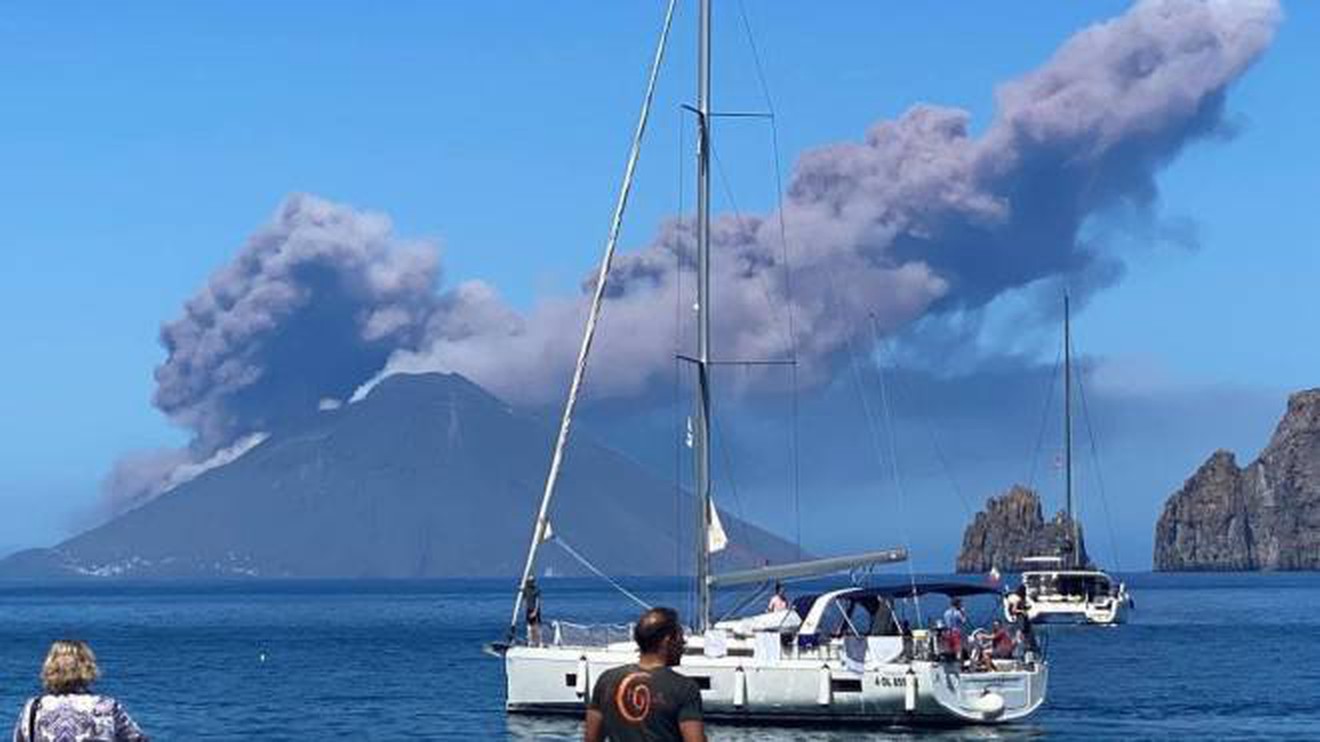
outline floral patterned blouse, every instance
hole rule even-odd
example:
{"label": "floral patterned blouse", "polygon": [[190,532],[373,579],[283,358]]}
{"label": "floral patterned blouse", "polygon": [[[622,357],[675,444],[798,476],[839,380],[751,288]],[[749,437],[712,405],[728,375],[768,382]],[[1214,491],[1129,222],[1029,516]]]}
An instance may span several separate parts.
{"label": "floral patterned blouse", "polygon": [[147,742],[148,738],[116,700],[110,697],[87,693],[45,695],[29,700],[24,706],[13,730],[13,742]]}

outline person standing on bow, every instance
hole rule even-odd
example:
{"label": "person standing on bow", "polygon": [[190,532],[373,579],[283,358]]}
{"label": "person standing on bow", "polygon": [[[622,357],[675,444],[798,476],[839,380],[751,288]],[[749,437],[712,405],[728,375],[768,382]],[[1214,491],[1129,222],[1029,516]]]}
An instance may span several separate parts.
{"label": "person standing on bow", "polygon": [[770,598],[767,605],[767,612],[774,613],[788,610],[790,605],[785,593],[782,583],[776,582],[773,595]]}
{"label": "person standing on bow", "polygon": [[525,617],[527,628],[529,646],[540,646],[542,638],[541,626],[542,622],[542,608],[541,591],[537,585],[534,577],[529,577],[524,586]]}

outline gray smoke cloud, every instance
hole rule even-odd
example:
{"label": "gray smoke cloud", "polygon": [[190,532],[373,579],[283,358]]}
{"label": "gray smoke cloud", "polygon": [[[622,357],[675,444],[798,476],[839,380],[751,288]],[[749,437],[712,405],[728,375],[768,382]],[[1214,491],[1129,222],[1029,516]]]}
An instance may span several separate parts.
{"label": "gray smoke cloud", "polygon": [[[780,212],[714,219],[713,329],[721,358],[782,358],[789,354],[788,312],[795,323],[799,364],[807,380],[828,378],[840,355],[858,337],[898,332],[920,318],[974,314],[999,297],[1050,281],[1065,281],[1083,297],[1120,279],[1122,258],[1084,235],[1084,224],[1112,210],[1152,211],[1159,195],[1154,176],[1191,141],[1226,134],[1224,106],[1227,89],[1270,44],[1281,13],[1274,0],[1153,0],[1072,36],[1044,66],[999,88],[995,116],[983,135],[972,137],[964,110],[922,104],[872,127],[862,139],[805,152],[794,169]],[[543,300],[528,313],[512,309],[489,285],[471,281],[438,294],[439,260],[435,245],[399,240],[386,218],[307,196],[294,196],[161,332],[168,358],[157,370],[156,406],[196,435],[186,460],[196,465],[235,442],[364,391],[390,372],[456,370],[513,402],[540,403],[560,398],[577,349],[588,294]],[[652,387],[671,372],[675,338],[690,331],[693,296],[695,243],[690,222],[669,221],[649,245],[617,259],[589,382],[595,395],[631,395]],[[173,458],[143,457],[164,474],[145,477],[118,470],[114,479],[151,491],[167,487]],[[785,271],[785,243],[793,271]]]}
{"label": "gray smoke cloud", "polygon": [[185,304],[182,317],[163,325],[160,337],[168,358],[156,370],[155,405],[176,423],[195,435],[187,449],[143,452],[122,457],[102,484],[113,509],[122,509],[168,489],[244,449],[251,442],[285,422],[314,412],[328,399],[342,399],[384,365],[390,354],[424,341],[427,323],[441,303],[436,291],[440,275],[436,245],[395,238],[389,218],[341,206],[306,194],[287,197],[269,224],[254,234],[232,262],[221,269]]}
{"label": "gray smoke cloud", "polygon": [[[869,130],[863,140],[824,147],[803,154],[795,169],[780,214],[720,217],[714,221],[714,336],[723,358],[780,358],[788,355],[787,313],[795,319],[799,359],[809,378],[826,376],[838,353],[874,321],[880,333],[890,333],[923,316],[975,313],[1003,294],[1048,281],[1066,282],[1080,299],[1119,280],[1125,267],[1119,257],[1084,237],[1085,222],[1110,210],[1150,212],[1157,198],[1156,173],[1192,141],[1225,133],[1224,104],[1227,87],[1268,47],[1281,14],[1276,2],[1163,0],[1138,4],[1123,16],[1075,34],[1044,66],[998,89],[996,116],[982,136],[970,137],[968,112],[922,104]],[[630,394],[668,373],[675,329],[674,306],[691,307],[695,248],[690,224],[673,222],[646,248],[622,257],[613,271],[597,363],[590,378],[598,394]],[[576,348],[563,331],[581,326],[583,300],[551,302],[524,318],[492,304],[482,312],[485,325],[459,337],[440,331],[421,350],[405,350],[392,357],[388,371],[445,368],[467,373],[500,393],[524,400],[543,400],[559,393]],[[785,237],[793,266],[791,290],[784,268]]]}
{"label": "gray smoke cloud", "polygon": [[426,324],[439,302],[435,292],[439,276],[438,254],[433,244],[396,240],[388,217],[362,212],[307,195],[288,197],[269,225],[255,234],[232,263],[222,268],[184,307],[184,316],[162,327],[161,340],[169,357],[156,371],[155,405],[174,421],[196,432],[199,449],[209,453],[242,435],[267,428],[288,417],[313,411],[323,399],[346,396],[365,378],[380,368],[392,351],[421,342]]}

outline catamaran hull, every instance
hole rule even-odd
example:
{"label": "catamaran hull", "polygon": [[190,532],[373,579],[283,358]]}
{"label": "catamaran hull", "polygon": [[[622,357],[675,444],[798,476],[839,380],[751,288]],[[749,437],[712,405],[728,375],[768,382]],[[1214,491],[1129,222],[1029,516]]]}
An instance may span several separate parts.
{"label": "catamaran hull", "polygon": [[[1058,604],[1037,603],[1032,605],[1027,614],[1029,620],[1034,624],[1118,625],[1127,622],[1129,599],[1124,595],[1118,598],[1107,599],[1103,602]],[[1004,617],[1011,622],[1014,618],[1007,603],[1004,603]]]}
{"label": "catamaran hull", "polygon": [[[753,658],[688,656],[676,670],[696,680],[701,687],[705,716],[716,721],[755,723],[843,723],[917,725],[999,724],[1019,720],[1035,712],[1045,697],[1048,670],[1040,663],[1031,670],[967,673],[952,670],[952,665],[931,662],[885,663],[859,671],[847,670],[839,661],[791,660],[768,666],[757,664]],[[598,677],[608,669],[637,660],[633,653],[563,647],[510,647],[505,654],[508,712],[580,714]]]}
{"label": "catamaran hull", "polygon": [[1075,624],[1098,625],[1117,625],[1126,622],[1126,612],[1120,607],[1089,607],[1082,609],[1032,612],[1028,617],[1034,624]]}

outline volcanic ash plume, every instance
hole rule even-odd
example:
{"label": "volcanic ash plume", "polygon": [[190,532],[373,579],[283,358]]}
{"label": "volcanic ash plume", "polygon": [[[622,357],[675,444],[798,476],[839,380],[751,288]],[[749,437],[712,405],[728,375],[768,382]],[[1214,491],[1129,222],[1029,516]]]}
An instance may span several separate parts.
{"label": "volcanic ash plume", "polygon": [[[1116,209],[1150,213],[1157,199],[1156,173],[1192,141],[1224,133],[1225,90],[1269,46],[1280,14],[1275,2],[1162,1],[1141,3],[1121,17],[1082,31],[1066,42],[1046,65],[999,88],[996,115],[983,136],[970,137],[966,111],[923,105],[871,128],[863,141],[831,145],[808,152],[798,161],[780,214],[722,216],[713,225],[714,335],[723,358],[785,357],[789,351],[787,312],[796,320],[798,358],[809,376],[825,376],[849,340],[868,333],[871,320],[885,333],[923,316],[976,312],[1001,295],[1049,280],[1067,281],[1079,299],[1120,279],[1124,267],[1119,256],[1083,239],[1083,224]],[[607,393],[631,393],[667,372],[674,333],[674,306],[691,307],[695,244],[689,223],[669,223],[649,247],[620,258],[612,275],[603,334],[591,383]],[[473,333],[456,342],[445,334],[433,336],[418,350],[404,349],[391,360],[390,369],[456,368],[504,394],[541,399],[561,388],[544,380],[564,378],[576,346],[562,335],[582,314],[581,300],[549,303],[506,334]],[[784,242],[793,266],[791,285],[784,269]]]}
{"label": "volcanic ash plume", "polygon": [[[817,148],[799,158],[780,213],[718,217],[713,224],[714,336],[724,358],[776,358],[789,354],[788,313],[795,319],[798,358],[806,378],[827,378],[848,343],[872,331],[892,332],[923,316],[950,317],[978,312],[997,297],[1049,280],[1066,281],[1082,296],[1117,281],[1124,267],[1118,255],[1083,237],[1083,225],[1115,209],[1152,213],[1157,197],[1156,174],[1192,141],[1223,133],[1226,90],[1269,45],[1281,14],[1275,1],[1156,0],[1074,35],[1044,66],[999,88],[995,117],[981,137],[970,137],[967,112],[923,104],[871,128],[862,140]],[[511,401],[541,403],[560,398],[575,353],[588,294],[544,300],[527,314],[507,306],[490,286],[474,281],[437,294],[440,271],[435,247],[396,239],[386,218],[307,196],[294,196],[161,332],[168,356],[157,372],[156,406],[196,435],[186,460],[195,464],[285,420],[332,407],[372,380],[396,371],[459,371]],[[648,247],[620,257],[612,277],[590,383],[595,394],[629,395],[651,388],[671,371],[676,325],[691,325],[674,307],[692,307],[694,241],[689,222],[670,221]],[[117,471],[118,481],[170,486],[175,458],[158,456],[142,459],[164,475]],[[793,268],[790,284],[784,261],[786,244]]]}
{"label": "volcanic ash plume", "polygon": [[232,262],[220,270],[185,304],[183,316],[163,326],[160,336],[168,357],[156,371],[155,405],[172,419],[195,435],[187,450],[141,453],[123,457],[104,484],[114,503],[134,503],[185,481],[238,445],[294,417],[313,413],[324,399],[341,399],[382,366],[391,353],[423,341],[425,324],[440,301],[435,292],[439,276],[437,251],[433,245],[397,240],[385,216],[355,211],[308,195],[289,196],[268,225],[254,234]]}

